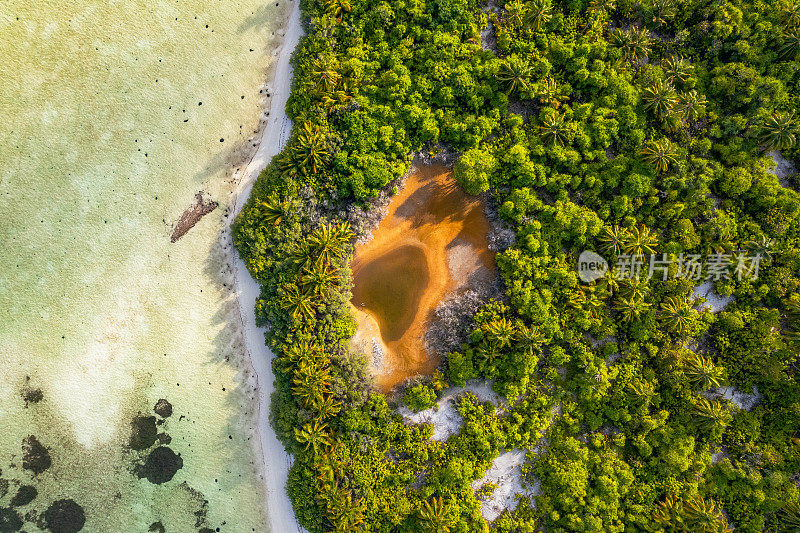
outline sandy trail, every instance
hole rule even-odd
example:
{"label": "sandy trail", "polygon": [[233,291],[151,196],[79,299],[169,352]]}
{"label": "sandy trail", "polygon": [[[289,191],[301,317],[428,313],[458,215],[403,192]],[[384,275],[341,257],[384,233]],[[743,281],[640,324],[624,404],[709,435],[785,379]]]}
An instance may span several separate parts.
{"label": "sandy trail", "polygon": [[[272,354],[265,344],[265,330],[255,325],[255,303],[260,291],[259,285],[250,275],[232,244],[228,248],[234,266],[234,282],[242,323],[246,349],[257,377],[256,392],[259,404],[255,409],[258,437],[254,442],[256,456],[263,459],[262,475],[266,486],[266,507],[270,532],[277,533],[305,531],[296,521],[290,500],[286,492],[286,482],[292,459],[285,451],[269,423],[270,396],[274,389],[271,365]],[[280,49],[271,89],[272,96],[267,119],[260,141],[258,149],[240,177],[233,205],[234,219],[245,202],[259,173],[282,148],[288,139],[291,128],[291,121],[286,115],[285,108],[291,87],[292,71],[290,62],[291,56],[302,34],[299,4],[296,0],[289,16],[282,45]],[[229,226],[226,238],[231,239]]]}

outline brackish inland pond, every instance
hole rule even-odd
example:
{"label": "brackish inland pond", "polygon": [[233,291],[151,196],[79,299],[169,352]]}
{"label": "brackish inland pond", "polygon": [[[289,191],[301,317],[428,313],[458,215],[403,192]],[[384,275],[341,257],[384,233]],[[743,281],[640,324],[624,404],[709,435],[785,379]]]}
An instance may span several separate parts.
{"label": "brackish inland pond", "polygon": [[488,283],[495,273],[494,255],[488,248],[489,223],[484,213],[484,203],[480,198],[467,195],[456,183],[450,170],[440,165],[426,165],[418,168],[408,177],[403,188],[392,200],[388,207],[388,213],[374,232],[371,240],[358,246],[352,263],[354,282],[352,303],[358,323],[358,331],[353,342],[357,349],[373,355],[373,365],[379,389],[387,391],[410,376],[431,373],[441,361],[426,350],[424,338],[437,306],[447,296],[462,290],[475,283]]}

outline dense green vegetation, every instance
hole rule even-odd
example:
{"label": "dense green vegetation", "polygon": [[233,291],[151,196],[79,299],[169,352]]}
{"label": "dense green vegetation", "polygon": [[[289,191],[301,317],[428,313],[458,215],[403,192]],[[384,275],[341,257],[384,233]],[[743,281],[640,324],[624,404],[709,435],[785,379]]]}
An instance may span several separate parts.
{"label": "dense green vegetation", "polygon": [[[295,131],[283,153],[263,172],[235,228],[235,242],[251,273],[264,286],[256,313],[270,326],[267,341],[276,356],[272,422],[289,451],[296,454],[288,489],[300,522],[311,531],[487,531],[473,487],[501,450],[527,449],[526,481],[541,480],[541,494],[499,517],[491,526],[498,531],[704,531],[783,531],[800,529],[797,476],[800,466],[800,391],[797,378],[800,329],[800,201],[797,175],[782,184],[768,171],[770,149],[795,162],[800,154],[796,110],[800,105],[800,2],[747,0],[515,0],[489,8],[468,0],[307,0],[303,5],[308,30],[295,55],[295,80],[288,108]],[[427,408],[444,387],[486,377],[507,402],[501,409],[465,394],[458,402],[463,428],[445,442],[430,442],[431,426],[407,426],[383,396],[371,390],[365,359],[347,348],[356,325],[348,313],[353,232],[337,213],[368,201],[407,169],[412,152],[445,148],[461,153],[454,172],[468,193],[490,192],[502,217],[516,229],[517,243],[497,256],[507,295],[476,313],[473,334],[435,377],[408,389],[402,400],[413,409]],[[739,250],[764,255],[758,278],[732,275],[715,281],[715,291],[734,300],[716,315],[691,294],[698,281],[675,276],[679,254],[722,254]],[[667,278],[616,279],[613,271],[594,284],[581,283],[576,272],[578,254],[585,249],[597,250],[613,263],[617,254],[665,254],[674,261]],[[762,395],[751,411],[740,409],[713,391],[725,384]],[[481,47],[481,32],[490,22],[489,51]]]}

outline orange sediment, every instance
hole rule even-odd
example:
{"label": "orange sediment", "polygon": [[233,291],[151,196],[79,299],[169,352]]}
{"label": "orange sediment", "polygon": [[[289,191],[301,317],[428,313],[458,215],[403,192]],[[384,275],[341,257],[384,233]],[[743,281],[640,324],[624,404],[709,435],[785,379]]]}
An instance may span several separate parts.
{"label": "orange sediment", "polygon": [[475,276],[489,278],[494,269],[494,254],[488,250],[487,238],[489,229],[482,200],[468,195],[458,186],[449,169],[438,164],[419,167],[407,179],[404,187],[392,200],[388,207],[388,213],[373,234],[372,240],[357,247],[352,263],[354,286],[352,302],[359,328],[353,342],[359,349],[371,354],[375,343],[379,343],[384,354],[381,363],[373,368],[379,389],[387,391],[410,376],[431,373],[439,363],[438,358],[428,354],[425,347],[424,336],[437,305],[449,294],[466,286],[468,278]]}

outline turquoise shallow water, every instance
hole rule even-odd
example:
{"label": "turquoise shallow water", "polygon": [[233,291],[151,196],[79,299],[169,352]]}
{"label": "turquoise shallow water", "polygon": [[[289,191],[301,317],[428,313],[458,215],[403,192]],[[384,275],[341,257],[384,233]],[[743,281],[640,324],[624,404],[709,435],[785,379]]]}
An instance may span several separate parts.
{"label": "turquoise shallow water", "polygon": [[[0,475],[13,488],[0,502],[2,508],[19,483],[33,483],[40,494],[24,511],[35,519],[57,498],[72,498],[86,510],[86,531],[146,531],[151,523],[161,520],[167,531],[197,531],[196,522],[225,531],[263,531],[263,493],[251,444],[250,390],[241,373],[241,351],[222,232],[232,189],[230,170],[244,158],[268,94],[263,87],[289,4],[242,1],[127,2],[87,0],[26,3],[1,0],[0,9],[0,347]],[[150,415],[157,399],[169,398],[175,413],[157,428],[185,464],[170,481],[159,486],[134,475],[146,452],[128,450],[131,420],[139,413]],[[170,244],[171,226],[201,189],[221,205],[178,242]],[[49,449],[53,466],[37,476],[21,466],[22,440],[32,434]],[[24,393],[40,389],[42,401],[25,403]]]}

